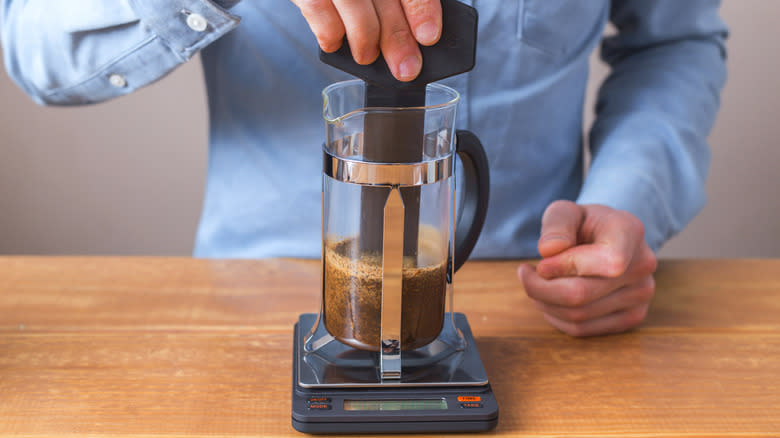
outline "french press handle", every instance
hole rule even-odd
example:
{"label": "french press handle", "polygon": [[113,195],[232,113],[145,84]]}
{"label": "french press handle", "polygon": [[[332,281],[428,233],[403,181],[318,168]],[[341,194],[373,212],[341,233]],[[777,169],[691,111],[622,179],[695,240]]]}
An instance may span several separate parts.
{"label": "french press handle", "polygon": [[485,221],[488,206],[490,181],[488,161],[483,146],[475,134],[465,130],[457,130],[456,135],[456,151],[463,165],[464,191],[462,204],[455,227],[454,252],[454,259],[450,254],[449,263],[454,265],[452,270],[447,269],[448,281],[451,281],[450,273],[455,272],[465,263],[477,242]]}

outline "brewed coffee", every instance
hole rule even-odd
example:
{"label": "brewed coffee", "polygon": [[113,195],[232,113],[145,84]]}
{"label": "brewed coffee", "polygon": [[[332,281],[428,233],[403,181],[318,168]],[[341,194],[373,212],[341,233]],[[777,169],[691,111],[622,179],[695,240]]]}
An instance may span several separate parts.
{"label": "brewed coffee", "polygon": [[[379,351],[381,330],[382,274],[382,259],[380,254],[372,253],[358,254],[358,240],[353,238],[329,242],[325,242],[324,281],[324,321],[328,332],[341,342],[356,348],[373,351]],[[405,257],[403,262],[401,340],[402,350],[409,350],[421,347],[433,341],[439,334],[443,325],[446,290],[446,257],[432,253],[428,258],[424,252],[438,252],[422,245],[416,262],[423,266],[416,266],[411,257]],[[425,264],[426,259],[438,264]]]}

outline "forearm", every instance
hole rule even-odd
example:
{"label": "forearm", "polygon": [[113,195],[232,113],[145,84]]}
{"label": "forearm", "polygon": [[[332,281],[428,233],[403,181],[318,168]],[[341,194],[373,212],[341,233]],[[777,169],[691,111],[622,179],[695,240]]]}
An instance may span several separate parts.
{"label": "forearm", "polygon": [[[603,54],[614,69],[600,90],[597,107],[597,118],[592,128],[590,138],[593,161],[578,201],[583,204],[595,202],[631,212],[644,223],[647,243],[656,251],[663,243],[683,228],[702,209],[706,198],[704,190],[710,156],[707,140],[719,106],[719,95],[726,78],[724,41],[725,29],[717,18],[712,16],[714,7],[699,6],[687,11],[675,11],[674,7],[645,13],[655,13],[655,22],[640,30],[641,35],[624,35],[606,43]],[[673,22],[675,14],[684,14],[677,23],[669,22],[665,35],[651,32],[662,25],[666,14]],[[684,17],[685,12],[710,15]]]}
{"label": "forearm", "polygon": [[[218,5],[208,0],[128,0],[113,2],[110,6],[99,0],[76,2],[51,2],[47,0],[3,0],[0,21],[5,65],[11,78],[37,102],[42,104],[71,105],[98,102],[126,94],[157,80],[188,60],[197,52],[235,27],[240,20],[221,6],[232,6],[236,1],[221,0]],[[202,21],[187,19],[195,13]]]}

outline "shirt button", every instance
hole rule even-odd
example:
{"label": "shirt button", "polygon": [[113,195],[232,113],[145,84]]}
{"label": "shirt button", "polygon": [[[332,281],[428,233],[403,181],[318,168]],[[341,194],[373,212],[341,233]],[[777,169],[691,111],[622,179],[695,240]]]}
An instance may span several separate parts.
{"label": "shirt button", "polygon": [[127,83],[126,79],[121,75],[117,74],[111,74],[109,77],[109,81],[113,86],[118,88],[122,88],[126,87]]}
{"label": "shirt button", "polygon": [[186,21],[187,25],[193,30],[198,32],[202,32],[206,30],[208,26],[207,20],[201,15],[196,13],[191,13],[193,14],[188,15]]}

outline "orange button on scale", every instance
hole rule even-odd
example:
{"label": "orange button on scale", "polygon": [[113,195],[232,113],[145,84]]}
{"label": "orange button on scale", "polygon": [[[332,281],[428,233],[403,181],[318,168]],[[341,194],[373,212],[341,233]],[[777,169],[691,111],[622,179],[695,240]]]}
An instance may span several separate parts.
{"label": "orange button on scale", "polygon": [[331,399],[327,397],[311,397],[308,399],[309,403],[330,403],[331,401]]}
{"label": "orange button on scale", "polygon": [[460,402],[477,402],[481,401],[481,397],[479,396],[458,396],[457,399]]}

